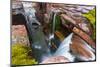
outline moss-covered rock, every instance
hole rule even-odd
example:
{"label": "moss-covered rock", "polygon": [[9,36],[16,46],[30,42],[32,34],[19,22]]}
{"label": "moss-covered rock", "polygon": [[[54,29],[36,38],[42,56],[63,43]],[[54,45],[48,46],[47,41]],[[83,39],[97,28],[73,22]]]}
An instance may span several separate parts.
{"label": "moss-covered rock", "polygon": [[83,14],[83,16],[87,18],[93,26],[94,30],[93,28],[93,33],[92,37],[95,41],[96,37],[95,39],[96,35],[96,8],[95,8],[91,10],[87,13]]}
{"label": "moss-covered rock", "polygon": [[12,65],[24,65],[37,64],[39,62],[35,61],[35,59],[33,57],[28,55],[29,51],[31,51],[31,48],[21,44],[16,44],[12,45]]}

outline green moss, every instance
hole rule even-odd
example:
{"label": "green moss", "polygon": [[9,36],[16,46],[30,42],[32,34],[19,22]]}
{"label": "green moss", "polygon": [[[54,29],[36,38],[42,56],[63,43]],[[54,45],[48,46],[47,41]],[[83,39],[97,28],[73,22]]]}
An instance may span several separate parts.
{"label": "green moss", "polygon": [[35,61],[35,59],[28,55],[28,52],[32,50],[28,47],[21,44],[15,44],[13,45],[12,46],[12,65],[26,65],[35,64],[39,63]]}
{"label": "green moss", "polygon": [[83,16],[90,20],[91,23],[94,24],[95,24],[96,21],[95,16],[96,12],[95,14],[95,9],[91,10],[87,13],[83,14]]}

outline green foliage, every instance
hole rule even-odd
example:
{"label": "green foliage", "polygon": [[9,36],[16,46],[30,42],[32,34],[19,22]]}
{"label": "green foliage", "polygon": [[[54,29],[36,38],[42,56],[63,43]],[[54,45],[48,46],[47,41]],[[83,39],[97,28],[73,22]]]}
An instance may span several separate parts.
{"label": "green foliage", "polygon": [[12,65],[26,65],[33,64],[37,64],[37,61],[36,63],[35,59],[28,55],[28,52],[32,50],[28,47],[21,44],[15,44],[13,45],[12,46]]}
{"label": "green foliage", "polygon": [[61,26],[59,25],[61,25],[61,21],[60,16],[57,15],[55,21],[56,29],[54,30],[60,30]]}
{"label": "green foliage", "polygon": [[95,20],[96,14],[96,9],[94,7],[94,9],[89,11],[88,13],[82,15],[87,18],[93,26],[94,30],[93,28],[93,33],[92,37],[95,41],[96,29],[95,31],[96,27],[96,18]]}
{"label": "green foliage", "polygon": [[96,21],[95,16],[96,13],[94,12],[97,10],[94,9],[92,10],[91,10],[87,13],[82,15],[85,17],[89,19],[92,24],[95,24]]}

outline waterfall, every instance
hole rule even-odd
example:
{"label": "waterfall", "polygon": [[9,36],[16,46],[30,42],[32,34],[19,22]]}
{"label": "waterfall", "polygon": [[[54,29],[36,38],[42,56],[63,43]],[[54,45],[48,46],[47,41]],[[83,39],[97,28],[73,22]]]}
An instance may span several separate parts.
{"label": "waterfall", "polygon": [[67,58],[70,62],[73,62],[75,57],[71,55],[69,51],[70,51],[71,37],[72,39],[73,34],[72,32],[69,36],[64,39],[57,50],[53,56],[63,56]]}
{"label": "waterfall", "polygon": [[55,12],[53,19],[53,27],[52,32],[53,30],[53,36],[55,31],[55,26],[56,16],[57,14]]}
{"label": "waterfall", "polygon": [[53,38],[54,38],[55,26],[55,24],[57,13],[54,13],[53,20],[52,30],[51,34],[49,38],[51,40]]}

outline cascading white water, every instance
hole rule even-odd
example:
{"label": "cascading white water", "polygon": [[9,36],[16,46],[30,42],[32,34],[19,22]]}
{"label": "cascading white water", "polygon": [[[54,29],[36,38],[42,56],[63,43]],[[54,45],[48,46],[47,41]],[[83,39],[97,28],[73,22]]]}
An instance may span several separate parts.
{"label": "cascading white water", "polygon": [[55,26],[55,22],[57,13],[55,13],[53,17],[53,21],[52,30],[51,34],[49,38],[51,40],[53,38],[54,38]]}
{"label": "cascading white water", "polygon": [[55,26],[56,16],[57,14],[55,12],[53,22],[53,27],[52,32],[53,30],[53,36],[55,31]]}
{"label": "cascading white water", "polygon": [[72,32],[69,36],[64,39],[57,50],[53,56],[63,56],[67,58],[70,62],[73,62],[75,57],[71,55],[69,51],[70,51],[70,47],[71,41],[73,34]]}
{"label": "cascading white water", "polygon": [[[69,36],[66,37],[62,42],[59,47],[54,54],[52,54],[51,56],[48,56],[48,57],[44,57],[44,60],[41,63],[58,63],[59,62],[60,63],[60,62],[73,62],[75,57],[71,55],[69,51],[70,51],[71,38],[72,39],[73,33],[69,34]],[[65,59],[61,59],[61,57],[65,58]],[[60,59],[60,61],[58,60],[57,59]],[[57,58],[57,59],[54,58]],[[68,59],[66,60],[66,59]],[[68,60],[68,61],[67,60]]]}

